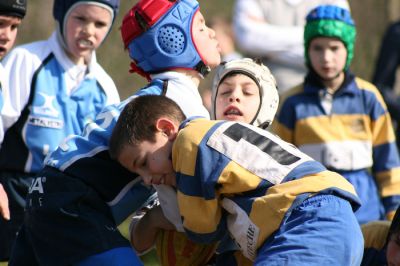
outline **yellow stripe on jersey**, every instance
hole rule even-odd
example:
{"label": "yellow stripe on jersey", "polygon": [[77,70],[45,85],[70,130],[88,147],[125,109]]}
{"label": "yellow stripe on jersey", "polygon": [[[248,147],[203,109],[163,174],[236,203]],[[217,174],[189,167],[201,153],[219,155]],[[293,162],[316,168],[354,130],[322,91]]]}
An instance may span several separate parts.
{"label": "yellow stripe on jersey", "polygon": [[355,80],[355,81],[357,85],[360,90],[364,90],[372,92],[376,97],[378,101],[382,106],[385,110],[387,109],[386,104],[381,94],[376,87],[376,86],[369,82],[360,78],[356,77]]}
{"label": "yellow stripe on jersey", "polygon": [[194,232],[202,234],[212,233],[215,232],[220,221],[221,217],[221,209],[218,200],[218,195],[215,199],[207,200],[201,197],[190,196],[183,194],[179,191],[177,191],[177,196],[179,204],[179,209],[181,214],[183,218],[183,226],[188,229]]}
{"label": "yellow stripe on jersey", "polygon": [[[173,150],[172,156],[173,160],[175,166],[179,167],[179,169],[175,169],[174,168],[175,172],[179,172],[186,175],[194,176],[195,167],[199,143],[203,140],[204,136],[210,128],[209,126],[202,126],[199,122],[206,119],[197,119],[190,122],[191,126],[191,129],[195,128],[195,130],[191,130],[189,134],[179,134],[182,132],[179,132],[173,147],[179,147],[180,150],[189,151],[184,153],[180,152],[179,155],[182,157],[177,157],[177,152]],[[218,123],[218,121],[211,121],[206,125],[212,125]]]}
{"label": "yellow stripe on jersey", "polygon": [[398,195],[400,190],[400,168],[394,168],[389,171],[381,172],[380,172],[376,174],[377,184],[378,184],[381,196],[384,197]]}
{"label": "yellow stripe on jersey", "polygon": [[386,114],[380,117],[375,121],[372,122],[373,138],[372,138],[374,146],[375,146],[395,141],[395,137],[389,113],[386,113]]}
{"label": "yellow stripe on jersey", "polygon": [[324,171],[317,174],[304,177],[300,179],[276,185],[268,189],[267,194],[263,197],[258,198],[254,201],[250,215],[250,219],[260,228],[260,236],[258,240],[258,247],[276,230],[278,229],[284,216],[295,200],[297,196],[306,193],[317,193],[325,189],[334,188],[345,191],[356,196],[356,193],[353,186],[342,176],[332,171]]}
{"label": "yellow stripe on jersey", "polygon": [[225,194],[229,194],[249,191],[255,189],[260,183],[262,179],[259,177],[253,174],[233,161],[230,161],[226,166],[223,171],[221,175],[218,179],[218,183],[222,185],[222,186],[219,192]]}
{"label": "yellow stripe on jersey", "polygon": [[[372,133],[369,126],[371,122],[369,116],[360,114],[355,115],[338,115],[326,116],[310,117],[306,119],[296,121],[296,130],[294,139],[297,146],[322,142],[350,140],[367,140],[371,139]],[[320,128],[324,130],[314,130],[317,128]]]}

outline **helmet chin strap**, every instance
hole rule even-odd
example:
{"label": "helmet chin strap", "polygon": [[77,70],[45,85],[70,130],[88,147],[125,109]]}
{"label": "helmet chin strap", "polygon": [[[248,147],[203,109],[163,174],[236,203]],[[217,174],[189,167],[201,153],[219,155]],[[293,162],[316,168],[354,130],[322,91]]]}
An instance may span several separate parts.
{"label": "helmet chin strap", "polygon": [[205,65],[206,64],[202,61],[200,61],[195,67],[194,69],[203,77],[205,77],[211,72],[211,68],[209,66]]}

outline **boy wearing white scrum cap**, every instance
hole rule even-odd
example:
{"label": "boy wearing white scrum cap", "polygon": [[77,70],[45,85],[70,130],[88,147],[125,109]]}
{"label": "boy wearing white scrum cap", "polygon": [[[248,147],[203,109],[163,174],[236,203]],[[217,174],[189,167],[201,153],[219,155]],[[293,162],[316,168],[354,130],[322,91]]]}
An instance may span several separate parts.
{"label": "boy wearing white scrum cap", "polygon": [[218,119],[240,121],[252,124],[265,129],[272,123],[279,104],[279,98],[275,79],[268,68],[259,61],[248,58],[244,58],[222,63],[217,69],[213,80],[212,93],[212,108],[211,113],[212,119]]}

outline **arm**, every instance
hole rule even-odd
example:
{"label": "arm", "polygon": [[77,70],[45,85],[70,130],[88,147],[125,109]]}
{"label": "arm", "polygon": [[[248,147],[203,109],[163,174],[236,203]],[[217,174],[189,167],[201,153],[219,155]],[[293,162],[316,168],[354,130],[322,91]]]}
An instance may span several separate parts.
{"label": "arm", "polygon": [[130,234],[130,240],[133,247],[138,253],[142,253],[146,251],[152,247],[155,243],[156,238],[158,233],[160,229],[169,230],[175,230],[174,225],[169,222],[165,217],[162,211],[161,206],[156,206],[145,213],[143,217],[139,219],[132,221],[131,229]]}
{"label": "arm", "polygon": [[[29,52],[22,48],[15,48],[6,56],[2,62],[4,66],[4,70],[6,74],[6,85],[3,89],[3,100],[4,104],[1,110],[1,119],[3,124],[0,128],[0,136],[4,136],[5,132],[19,119],[21,113],[28,101],[30,94],[31,80],[37,64]],[[2,138],[0,144],[1,144],[3,140]]]}
{"label": "arm", "polygon": [[304,59],[303,50],[303,32],[304,30],[302,25],[278,25],[265,20],[262,12],[262,8],[258,2],[254,0],[239,0],[236,4],[234,10],[233,22],[234,26],[236,40],[240,48],[245,52],[253,56],[261,56],[275,59],[279,61],[303,66]]}
{"label": "arm", "polygon": [[398,121],[400,121],[400,103],[399,99],[394,90],[394,88],[396,77],[396,71],[400,64],[400,22],[392,24],[387,30],[383,38],[374,73],[373,78],[373,82],[378,88],[381,92],[387,104],[392,117]]}
{"label": "arm", "polygon": [[0,213],[2,217],[6,220],[9,220],[10,218],[10,213],[9,209],[8,198],[6,193],[2,185],[0,183]]}
{"label": "arm", "polygon": [[400,162],[399,155],[395,141],[395,138],[390,116],[383,101],[383,99],[378,97],[374,104],[373,108],[371,111],[372,115],[371,128],[373,139],[372,137],[373,153],[373,166],[372,170],[378,186],[387,217],[390,219],[394,212],[400,204]]}
{"label": "arm", "polygon": [[272,131],[282,139],[287,142],[295,144],[294,136],[295,124],[296,120],[295,113],[292,106],[290,105],[288,101],[283,101],[283,103],[281,104],[274,122],[272,124]]}

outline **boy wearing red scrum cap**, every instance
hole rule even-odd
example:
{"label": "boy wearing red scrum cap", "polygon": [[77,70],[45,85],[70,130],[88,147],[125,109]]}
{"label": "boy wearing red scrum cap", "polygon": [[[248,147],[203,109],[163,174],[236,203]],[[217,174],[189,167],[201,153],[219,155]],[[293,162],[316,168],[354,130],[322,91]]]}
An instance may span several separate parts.
{"label": "boy wearing red scrum cap", "polygon": [[[108,153],[108,144],[112,131],[121,111],[130,100],[139,95],[150,94],[165,95],[178,103],[186,115],[209,117],[198,91],[198,86],[203,76],[220,63],[219,50],[214,31],[208,28],[200,11],[198,2],[194,0],[169,1],[165,0],[141,0],[125,15],[121,29],[123,39],[132,61],[132,70],[152,80],[149,84],[120,104],[109,105],[86,127],[81,135],[73,135],[64,140],[55,151],[47,156],[44,169],[39,172],[28,193],[26,215],[11,257],[10,265],[25,265],[34,261],[38,264],[57,265],[61,263],[83,265],[87,260],[92,265],[133,265],[141,264],[127,240],[118,232],[117,227],[128,215],[146,205],[154,198],[155,189],[144,184],[139,176],[126,170],[119,164],[111,159]],[[158,194],[165,214],[177,230],[182,227],[173,189],[160,185]],[[163,203],[163,195],[168,199],[168,204]]]}

